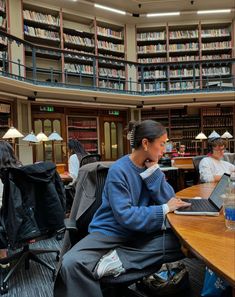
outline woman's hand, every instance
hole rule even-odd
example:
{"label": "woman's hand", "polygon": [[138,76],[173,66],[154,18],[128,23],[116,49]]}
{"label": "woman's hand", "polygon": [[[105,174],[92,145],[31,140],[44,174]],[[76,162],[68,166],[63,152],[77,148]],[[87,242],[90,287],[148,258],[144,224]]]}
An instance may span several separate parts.
{"label": "woman's hand", "polygon": [[170,212],[172,212],[176,210],[177,209],[190,206],[191,204],[192,203],[185,202],[180,199],[174,197],[170,199],[167,204]]}
{"label": "woman's hand", "polygon": [[157,162],[159,161],[154,161],[146,160],[144,164],[146,167],[147,168],[149,168],[159,163]]}

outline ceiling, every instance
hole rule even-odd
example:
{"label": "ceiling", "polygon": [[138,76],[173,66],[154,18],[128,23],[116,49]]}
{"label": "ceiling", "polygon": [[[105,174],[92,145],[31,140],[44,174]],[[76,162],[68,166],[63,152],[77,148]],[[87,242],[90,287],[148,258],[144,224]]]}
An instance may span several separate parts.
{"label": "ceiling", "polygon": [[[177,22],[197,20],[223,19],[228,20],[234,19],[235,13],[234,9],[235,7],[235,0],[168,0],[120,0],[116,1],[112,0],[40,0],[39,2],[56,7],[60,7],[65,10],[69,10],[74,13],[80,13],[95,16],[98,18],[110,19],[120,23],[127,23],[140,24],[155,22]],[[227,8],[233,9],[232,13],[226,14],[208,15],[198,16],[195,12],[198,10],[221,9],[225,9]],[[179,16],[146,18],[148,17],[144,16],[148,13],[161,12],[174,12],[179,10],[182,14]],[[117,9],[123,10],[127,12],[125,16],[110,12],[94,7],[94,3],[103,5]],[[30,2],[35,4],[35,2],[31,0],[25,2]],[[134,13],[137,16],[133,16]]]}

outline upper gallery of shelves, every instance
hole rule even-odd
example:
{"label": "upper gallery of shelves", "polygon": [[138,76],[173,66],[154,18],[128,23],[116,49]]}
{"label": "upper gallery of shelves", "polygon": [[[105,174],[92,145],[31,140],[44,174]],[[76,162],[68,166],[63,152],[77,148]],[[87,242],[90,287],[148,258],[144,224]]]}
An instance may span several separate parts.
{"label": "upper gallery of shelves", "polygon": [[232,47],[234,42],[232,31],[231,21],[211,22],[197,22],[188,24],[164,23],[166,24],[146,26],[136,25],[136,49],[134,44],[130,44],[129,37],[126,33],[126,25],[122,24],[118,24],[109,20],[103,20],[87,15],[80,15],[76,12],[72,12],[61,9],[51,8],[24,3],[23,7],[24,29],[25,39],[34,43],[53,46],[79,53],[95,54],[102,57],[126,59],[126,48],[131,46],[136,53],[137,62],[144,63],[171,62],[200,60],[223,59],[228,59],[232,57]]}

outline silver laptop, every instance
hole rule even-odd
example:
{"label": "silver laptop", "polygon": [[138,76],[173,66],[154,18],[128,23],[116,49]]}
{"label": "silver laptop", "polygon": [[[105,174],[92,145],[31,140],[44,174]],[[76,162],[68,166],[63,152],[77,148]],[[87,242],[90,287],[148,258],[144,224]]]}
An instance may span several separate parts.
{"label": "silver laptop", "polygon": [[203,198],[195,199],[186,199],[182,198],[183,201],[186,201],[191,203],[192,204],[188,207],[183,208],[175,210],[174,212],[175,214],[184,215],[203,215],[214,216],[218,216],[222,207],[223,203],[222,198],[221,200],[221,195],[225,193],[225,190],[228,185],[230,179],[230,175],[226,174],[224,174],[219,181],[208,199]]}

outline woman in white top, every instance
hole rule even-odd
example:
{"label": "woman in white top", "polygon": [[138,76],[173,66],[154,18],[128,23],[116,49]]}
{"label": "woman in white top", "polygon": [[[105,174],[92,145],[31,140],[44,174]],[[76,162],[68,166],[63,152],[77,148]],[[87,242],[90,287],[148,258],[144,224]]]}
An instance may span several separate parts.
{"label": "woman in white top", "polygon": [[[22,165],[18,160],[15,155],[12,146],[6,141],[4,141],[0,140],[0,208],[2,204],[3,189],[4,185],[4,179],[1,173],[1,171],[5,168],[14,167],[18,167]],[[5,245],[5,241],[4,244],[1,239],[0,242],[0,258],[3,258],[7,256],[7,250]],[[10,265],[8,264],[0,264],[0,267],[4,268]]]}
{"label": "woman in white top", "polygon": [[225,147],[225,143],[223,139],[219,138],[215,138],[210,140],[208,144],[211,146],[211,155],[207,157],[202,159],[199,165],[200,180],[203,182],[215,182],[219,181],[221,177],[224,173],[231,174],[231,172],[235,171],[235,166],[232,164],[223,160],[222,159],[224,155]]}
{"label": "woman in white top", "polygon": [[84,149],[79,141],[75,139],[70,139],[68,143],[69,155],[70,155],[68,163],[68,168],[69,174],[72,178],[72,184],[76,181],[78,174],[80,166],[80,162],[83,156],[87,155],[86,151]]}

